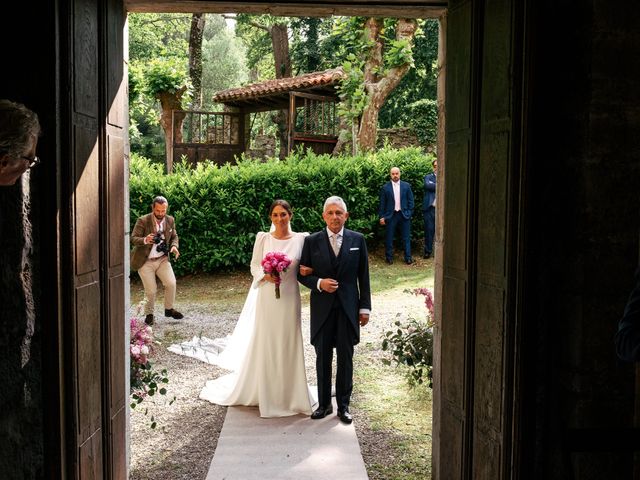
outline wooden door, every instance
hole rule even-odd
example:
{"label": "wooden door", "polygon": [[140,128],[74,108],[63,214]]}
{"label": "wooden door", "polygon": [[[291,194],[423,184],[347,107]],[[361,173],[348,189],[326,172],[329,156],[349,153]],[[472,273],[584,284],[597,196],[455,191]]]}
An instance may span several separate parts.
{"label": "wooden door", "polygon": [[126,421],[128,392],[125,386],[125,289],[127,285],[125,263],[127,191],[127,140],[126,84],[123,62],[123,33],[125,18],[121,0],[74,0],[61,20],[67,32],[69,58],[68,97],[62,96],[62,105],[69,119],[66,143],[62,145],[63,154],[71,160],[62,163],[61,254],[63,291],[72,292],[63,299],[63,370],[67,410],[67,478],[90,479],[126,479]]}
{"label": "wooden door", "polygon": [[438,340],[440,355],[434,393],[434,441],[437,445],[434,461],[434,479],[494,480],[511,478],[518,469],[517,453],[512,450],[519,426],[513,422],[519,393],[515,381],[517,363],[518,232],[521,209],[519,194],[521,167],[519,120],[523,104],[519,87],[522,77],[522,20],[524,16],[520,2],[487,0],[478,2],[463,0],[450,2],[447,14],[446,143],[443,213],[440,306]]}

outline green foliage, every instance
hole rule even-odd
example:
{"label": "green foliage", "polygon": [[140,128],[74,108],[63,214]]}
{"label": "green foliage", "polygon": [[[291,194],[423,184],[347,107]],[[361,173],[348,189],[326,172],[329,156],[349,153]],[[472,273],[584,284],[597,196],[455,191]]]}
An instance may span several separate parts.
{"label": "green foliage", "polygon": [[[425,322],[411,318],[405,323],[396,320],[397,329],[386,332],[382,344],[382,350],[390,352],[395,363],[408,367],[409,383],[414,386],[423,384],[426,378],[428,387],[432,387],[433,341],[433,331]],[[385,358],[382,362],[390,366],[391,361]]]}
{"label": "green foliage", "polygon": [[145,68],[145,75],[144,90],[147,95],[151,97],[155,97],[162,92],[166,92],[174,94],[184,87],[190,87],[190,80],[188,72],[188,64],[181,59],[171,58],[157,58],[148,62]]}
{"label": "green foliage", "polygon": [[[151,199],[157,195],[164,195],[169,201],[169,213],[175,217],[180,241],[180,259],[173,264],[177,275],[201,272],[211,272],[247,265],[250,260],[256,232],[269,230],[268,207],[275,198],[286,198],[294,207],[293,230],[315,232],[326,226],[321,218],[322,203],[329,195],[340,195],[346,200],[350,215],[347,226],[364,234],[369,240],[370,249],[383,238],[378,216],[379,190],[388,179],[391,166],[401,167],[403,179],[410,183],[418,200],[423,192],[423,176],[430,171],[433,157],[416,148],[397,150],[386,148],[373,153],[352,157],[347,156],[337,157],[296,152],[283,161],[272,159],[265,162],[241,159],[237,165],[217,166],[209,162],[201,163],[194,170],[183,163],[176,164],[173,175],[164,175],[162,165],[154,164],[135,154],[131,157],[130,198],[130,217],[132,229],[138,217],[149,212]],[[415,215],[413,233],[417,242],[422,236],[422,220],[420,215]]]}
{"label": "green foliage", "polygon": [[408,105],[407,108],[411,115],[410,124],[422,145],[435,145],[437,137],[438,111],[437,101],[432,99],[423,99]]}
{"label": "green foliage", "polygon": [[129,55],[130,59],[147,61],[160,57],[188,58],[188,45],[191,15],[184,14],[130,13],[128,17],[129,31]]}
{"label": "green foliage", "polygon": [[129,107],[130,123],[129,134],[131,151],[163,164],[165,160],[165,138],[159,123],[160,110],[159,103],[155,96],[159,85],[153,86],[154,83],[163,84],[172,83],[166,80],[153,81],[149,85],[148,70],[154,66],[159,71],[158,63],[174,64],[185,72],[188,61],[188,43],[191,15],[177,14],[128,14],[129,32]]}
{"label": "green foliage", "polygon": [[414,115],[407,106],[420,100],[425,99],[436,100],[437,92],[437,69],[438,47],[438,21],[434,19],[419,20],[419,27],[414,38],[414,43],[412,51],[414,67],[410,69],[386,100],[379,114],[379,124],[381,128],[390,128],[410,125]]}
{"label": "green foliage", "polygon": [[211,101],[213,94],[222,90],[239,86],[247,82],[248,76],[248,68],[246,64],[246,57],[247,53],[245,44],[228,28],[222,16],[207,14],[202,50],[203,70],[202,83],[203,97],[202,110],[216,111],[221,109]]}
{"label": "green foliage", "polygon": [[291,39],[290,54],[293,71],[297,75],[321,70],[323,62],[323,53],[321,49],[321,43],[322,39],[327,37],[331,30],[332,26],[332,22],[331,18],[325,19],[314,17],[292,18],[290,23],[291,33]]}
{"label": "green foliage", "polygon": [[342,66],[346,76],[340,83],[337,90],[341,101],[338,105],[338,114],[346,118],[351,122],[355,122],[364,110],[368,102],[368,98],[364,83],[364,60],[357,58],[354,54],[349,54]]}
{"label": "green foliage", "polygon": [[[407,367],[409,382],[411,386],[422,385],[426,378],[428,387],[432,388],[433,344],[433,325],[431,321],[433,314],[433,296],[431,291],[425,287],[412,290],[404,290],[415,295],[424,295],[427,313],[425,321],[412,318],[408,318],[407,322],[403,323],[399,320],[394,323],[397,328],[386,332],[383,337],[382,350],[390,352],[394,363]],[[391,365],[392,361],[385,357],[382,362],[387,365]]]}
{"label": "green foliage", "polygon": [[275,70],[271,37],[266,29],[258,28],[253,24],[257,24],[262,25],[267,28],[277,22],[282,23],[287,21],[287,18],[276,17],[268,15],[260,15],[238,14],[236,17],[236,34],[244,43],[246,47],[246,57],[247,67],[254,72],[254,78],[258,80],[275,78]]}

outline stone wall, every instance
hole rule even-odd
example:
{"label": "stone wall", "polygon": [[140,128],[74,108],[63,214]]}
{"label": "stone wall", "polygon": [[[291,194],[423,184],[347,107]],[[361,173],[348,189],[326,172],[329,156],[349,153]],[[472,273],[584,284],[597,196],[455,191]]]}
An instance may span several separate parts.
{"label": "stone wall", "polygon": [[425,146],[420,144],[420,142],[411,127],[398,127],[400,128],[386,129],[378,129],[377,144],[377,148],[382,148],[386,141],[389,145],[395,148],[402,148],[414,146],[421,146],[425,148],[427,152],[431,153],[436,151],[435,145],[429,145]]}
{"label": "stone wall", "polygon": [[274,136],[266,135],[257,135],[250,145],[250,149],[244,155],[249,158],[260,159],[272,158],[276,156],[276,140]]}

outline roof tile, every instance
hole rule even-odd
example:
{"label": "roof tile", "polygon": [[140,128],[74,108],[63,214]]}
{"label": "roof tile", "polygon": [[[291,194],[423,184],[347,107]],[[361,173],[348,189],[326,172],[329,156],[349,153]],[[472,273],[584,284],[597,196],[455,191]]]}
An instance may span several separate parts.
{"label": "roof tile", "polygon": [[217,93],[213,96],[213,101],[223,103],[237,100],[241,100],[290,91],[315,87],[327,86],[335,84],[345,77],[344,72],[340,66],[338,68],[304,74],[299,76],[269,80],[240,87],[224,90]]}

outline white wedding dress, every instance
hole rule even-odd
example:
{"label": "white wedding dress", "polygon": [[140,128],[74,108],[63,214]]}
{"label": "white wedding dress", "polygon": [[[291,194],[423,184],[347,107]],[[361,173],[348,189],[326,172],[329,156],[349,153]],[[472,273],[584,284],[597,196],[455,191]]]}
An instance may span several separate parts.
{"label": "white wedding dress", "polygon": [[[300,288],[296,277],[303,244],[306,233],[292,233],[291,239],[278,240],[269,233],[259,232],[256,237],[251,264],[251,273],[255,277],[234,333],[226,339],[224,349],[213,362],[233,372],[207,382],[200,394],[201,398],[220,405],[234,405],[259,406],[260,417],[279,417],[300,414],[310,415],[315,401],[313,393],[307,383],[301,325],[301,311]],[[281,273],[280,298],[276,300],[274,284],[263,280],[264,275],[260,262],[271,251],[284,252],[292,261],[286,272]]]}

